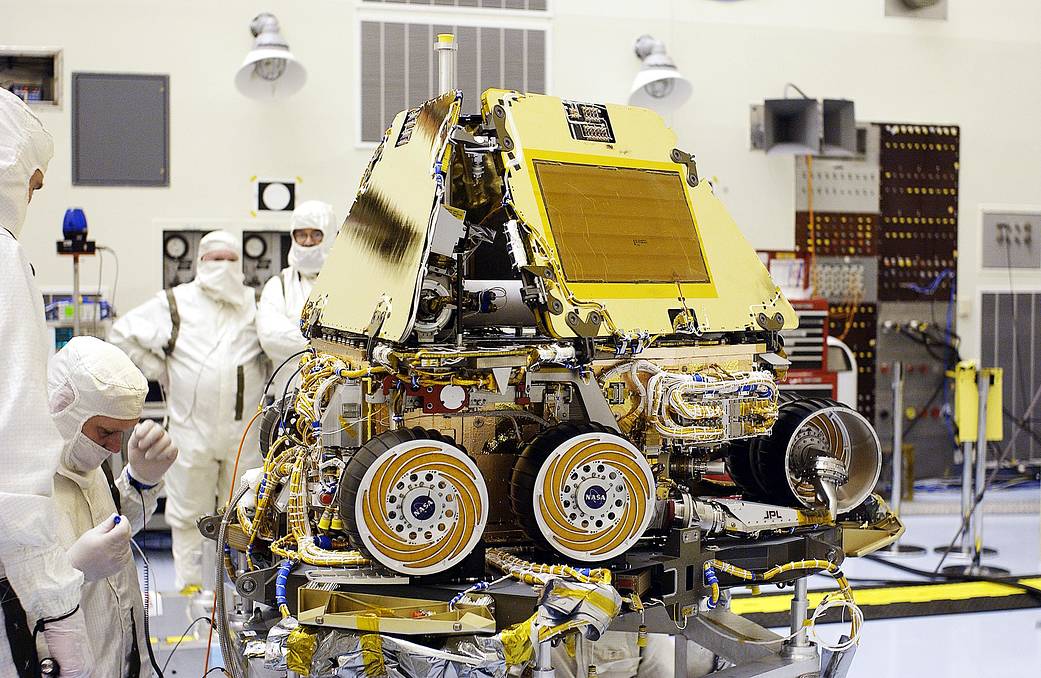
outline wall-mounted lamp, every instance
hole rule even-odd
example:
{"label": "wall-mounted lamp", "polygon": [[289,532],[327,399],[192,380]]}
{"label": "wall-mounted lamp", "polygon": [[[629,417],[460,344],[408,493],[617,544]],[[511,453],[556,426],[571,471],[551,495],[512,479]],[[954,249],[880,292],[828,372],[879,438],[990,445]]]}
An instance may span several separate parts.
{"label": "wall-mounted lamp", "polygon": [[272,99],[292,95],[302,88],[306,80],[306,71],[303,65],[293,56],[280,32],[278,20],[271,13],[261,13],[251,21],[250,30],[255,39],[254,45],[235,76],[235,84],[238,90],[247,97],[258,99]]}
{"label": "wall-mounted lamp", "polygon": [[680,74],[671,58],[667,54],[664,43],[647,34],[637,38],[634,48],[636,54],[642,61],[642,67],[634,79],[629,100],[630,105],[649,108],[660,113],[673,112],[689,99],[692,93],[692,84]]}

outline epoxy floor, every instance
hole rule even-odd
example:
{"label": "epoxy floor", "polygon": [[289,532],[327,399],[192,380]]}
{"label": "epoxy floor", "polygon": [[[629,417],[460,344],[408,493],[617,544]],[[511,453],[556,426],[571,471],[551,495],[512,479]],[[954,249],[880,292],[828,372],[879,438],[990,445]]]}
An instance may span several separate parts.
{"label": "epoxy floor", "polygon": [[848,678],[1036,678],[1041,675],[1041,610],[1031,610],[940,616],[900,620],[875,620],[866,623],[863,637]]}
{"label": "epoxy floor", "polygon": [[[848,678],[1041,678],[1041,609],[937,616],[895,620],[868,620]],[[1041,510],[1038,491],[1019,490],[1009,494],[1017,503],[1032,502],[1036,509],[1030,514],[985,514],[984,542],[999,551],[998,555],[985,560],[985,564],[994,564],[1024,575],[1041,573]],[[173,591],[173,568],[169,552],[154,551],[149,553],[154,584],[164,595],[164,615],[153,617],[152,634],[160,640],[158,654],[160,665],[167,659],[171,645],[166,637],[180,634],[191,620],[184,602]],[[932,547],[948,544],[960,521],[954,515],[909,515],[904,519],[908,530],[901,542],[928,547],[930,552],[923,556],[899,558],[895,562],[920,569],[933,570],[939,557],[931,552]],[[196,678],[201,675],[205,654],[206,624],[199,623],[201,641],[186,640],[177,651],[166,673],[167,678]],[[907,580],[915,577],[878,563],[852,558],[842,567],[850,578]],[[814,577],[810,588],[833,588],[833,582],[828,577]],[[219,653],[214,650],[210,666],[219,665]]]}
{"label": "epoxy floor", "polygon": [[[895,620],[873,620],[866,622],[856,656],[849,674],[849,678],[901,678],[914,676],[944,678],[1041,678],[1041,609],[937,616]],[[1037,504],[1038,492],[1015,491],[1015,498],[1034,502],[1034,513],[1012,515],[986,513],[984,520],[984,543],[998,550],[997,556],[984,559],[984,563],[1003,567],[1013,574],[1041,574],[1041,508]],[[933,547],[947,545],[960,524],[956,516],[911,515],[904,518],[907,531],[901,542],[926,547],[930,552],[922,556],[893,559],[898,563],[919,569],[933,570],[940,557],[931,552]],[[850,559],[842,567],[850,578],[916,579],[912,576],[872,561]],[[810,585],[828,588],[830,580],[816,576]]]}

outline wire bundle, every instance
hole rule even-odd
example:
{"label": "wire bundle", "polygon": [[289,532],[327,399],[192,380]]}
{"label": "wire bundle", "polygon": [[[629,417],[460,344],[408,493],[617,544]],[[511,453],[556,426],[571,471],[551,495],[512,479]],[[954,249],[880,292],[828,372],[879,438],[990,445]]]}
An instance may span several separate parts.
{"label": "wire bundle", "polygon": [[[323,548],[317,544],[312,531],[307,480],[315,467],[315,460],[321,456],[321,407],[328,404],[331,389],[347,381],[372,374],[374,369],[352,370],[338,358],[307,353],[301,360],[302,384],[292,404],[297,415],[294,426],[287,428],[284,413],[279,426],[280,435],[272,444],[265,459],[261,477],[255,492],[255,511],[251,519],[245,506],[235,506],[238,523],[248,537],[247,564],[252,570],[252,548],[269,513],[272,500],[278,489],[288,484],[287,522],[290,532],[270,545],[271,552],[284,560],[320,566],[358,566],[368,564],[368,560],[357,551],[340,551]],[[334,511],[328,520],[330,527],[338,517]]]}
{"label": "wire bundle", "polygon": [[491,548],[486,551],[486,562],[499,570],[524,583],[531,585],[543,585],[550,577],[561,577],[570,578],[583,583],[600,583],[609,584],[611,580],[611,572],[604,568],[576,568],[566,565],[548,565],[531,562],[523,559],[503,549]]}
{"label": "wire bundle", "polygon": [[[857,605],[849,582],[837,565],[826,560],[812,559],[791,562],[776,566],[762,573],[753,572],[724,561],[713,559],[705,562],[704,567],[705,583],[710,586],[710,595],[707,602],[707,608],[712,609],[719,603],[720,593],[717,575],[717,570],[749,582],[766,582],[784,573],[805,570],[822,570],[834,578],[840,589],[824,596],[809,619],[804,622],[816,643],[822,647],[834,651],[842,651],[858,643],[864,619],[862,610]],[[820,618],[829,611],[838,608],[850,610],[850,634],[847,640],[831,645],[816,635],[815,625]],[[754,644],[768,644],[779,641],[748,641],[743,642]],[[787,640],[796,636],[797,632],[780,640]]]}
{"label": "wire bundle", "polygon": [[[700,371],[688,374],[668,371],[644,359],[617,366],[605,373],[601,380],[604,384],[611,378],[625,372],[627,365],[629,379],[640,394],[640,405],[657,431],[663,436],[681,438],[700,443],[718,442],[728,438],[729,400],[734,399],[741,401],[739,415],[749,428],[742,435],[755,435],[769,431],[777,417],[777,388],[770,372],[758,370],[732,373],[717,365],[710,365]],[[650,374],[645,387],[640,374]]]}
{"label": "wire bundle", "polygon": [[280,562],[277,571],[275,581],[275,598],[276,604],[283,618],[290,617],[290,611],[288,605],[286,588],[289,575],[295,565],[294,561],[290,559],[285,559]]}

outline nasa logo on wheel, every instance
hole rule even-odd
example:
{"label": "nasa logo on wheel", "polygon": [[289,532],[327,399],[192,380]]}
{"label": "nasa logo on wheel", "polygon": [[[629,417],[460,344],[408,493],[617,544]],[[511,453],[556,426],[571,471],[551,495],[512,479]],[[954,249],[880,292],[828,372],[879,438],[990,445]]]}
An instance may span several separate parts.
{"label": "nasa logo on wheel", "polygon": [[418,520],[428,520],[433,514],[435,510],[435,502],[429,497],[418,497],[411,502],[411,510],[414,517]]}
{"label": "nasa logo on wheel", "polygon": [[606,491],[602,486],[594,485],[586,489],[583,495],[584,501],[587,506],[592,509],[600,509],[606,504],[607,498]]}

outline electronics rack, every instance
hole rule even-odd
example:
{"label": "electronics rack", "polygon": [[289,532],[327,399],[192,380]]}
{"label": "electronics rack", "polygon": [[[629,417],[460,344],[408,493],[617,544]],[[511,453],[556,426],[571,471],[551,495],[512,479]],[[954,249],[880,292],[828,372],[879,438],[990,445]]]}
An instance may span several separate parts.
{"label": "electronics rack", "polygon": [[813,226],[811,230],[808,211],[796,212],[795,235],[798,250],[808,252],[814,249],[818,257],[832,256],[867,257],[876,257],[878,247],[879,213],[843,213],[815,212]]}
{"label": "electronics rack", "polygon": [[879,297],[881,301],[922,301],[922,294],[913,290],[912,285],[927,286],[944,270],[957,271],[958,210],[959,128],[955,126],[915,125],[886,123],[880,125],[880,157],[881,173],[879,258]]}
{"label": "electronics rack", "polygon": [[829,334],[847,342],[858,360],[858,409],[874,423],[885,446],[892,437],[891,368],[898,360],[911,369],[905,381],[905,442],[919,477],[942,475],[953,465],[953,450],[944,403],[946,395],[942,387],[944,363],[953,359],[954,351],[938,347],[935,342],[957,341],[952,304],[956,284],[958,228],[958,180],[960,129],[956,126],[876,122],[867,126],[865,154],[855,159],[796,158],[796,212],[794,222],[796,251],[812,261],[811,287],[815,295],[829,300]]}

